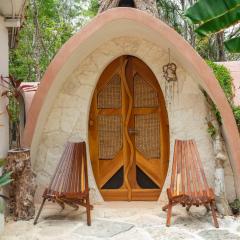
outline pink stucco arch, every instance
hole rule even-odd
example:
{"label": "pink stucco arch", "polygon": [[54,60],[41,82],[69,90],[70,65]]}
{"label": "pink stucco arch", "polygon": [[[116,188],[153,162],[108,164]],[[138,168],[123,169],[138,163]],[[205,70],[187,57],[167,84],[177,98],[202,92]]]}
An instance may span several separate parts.
{"label": "pink stucco arch", "polygon": [[71,70],[75,67],[74,63],[78,58],[78,62],[89,53],[90,50],[114,37],[130,35],[137,35],[158,44],[159,43],[167,49],[170,48],[172,53],[176,58],[181,59],[181,63],[186,70],[190,73],[209,94],[217,106],[221,114],[225,136],[233,170],[236,190],[238,196],[240,196],[240,137],[232,111],[222,90],[210,69],[205,62],[189,44],[176,32],[164,23],[148,14],[138,10],[130,8],[116,8],[107,11],[97,16],[85,27],[66,42],[57,54],[49,66],[43,78],[36,94],[33,100],[28,116],[23,142],[25,146],[31,146],[32,152],[36,148],[40,134],[43,128],[43,124],[48,112],[49,105],[53,100],[60,88],[63,77],[68,75]]}

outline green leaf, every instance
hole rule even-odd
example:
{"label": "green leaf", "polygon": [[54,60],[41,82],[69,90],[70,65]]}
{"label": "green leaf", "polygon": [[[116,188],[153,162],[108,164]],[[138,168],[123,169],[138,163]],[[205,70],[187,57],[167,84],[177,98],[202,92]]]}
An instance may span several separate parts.
{"label": "green leaf", "polygon": [[7,179],[4,183],[0,184],[0,187],[2,187],[12,182],[14,180],[12,179]]}
{"label": "green leaf", "polygon": [[5,166],[6,160],[6,159],[0,159],[0,166],[1,168],[4,164]]}
{"label": "green leaf", "polygon": [[216,32],[218,32],[235,24],[239,21],[240,17],[240,4],[239,7],[234,9],[230,11],[226,11],[225,14],[219,17],[213,18],[212,19],[205,22],[197,28],[196,28],[195,32],[199,34],[201,36],[206,36],[209,34]]}
{"label": "green leaf", "polygon": [[0,185],[1,187],[11,182],[13,180],[9,177],[11,177],[12,172],[7,172],[9,173],[6,173],[0,177]]}
{"label": "green leaf", "polygon": [[229,12],[236,11],[234,10],[239,9],[240,5],[240,0],[199,0],[191,7],[186,10],[185,15],[192,23],[197,24],[202,24],[206,22],[222,16]]}
{"label": "green leaf", "polygon": [[237,38],[233,38],[224,42],[224,44],[228,51],[232,53],[236,53],[240,52],[240,37],[235,37]]}

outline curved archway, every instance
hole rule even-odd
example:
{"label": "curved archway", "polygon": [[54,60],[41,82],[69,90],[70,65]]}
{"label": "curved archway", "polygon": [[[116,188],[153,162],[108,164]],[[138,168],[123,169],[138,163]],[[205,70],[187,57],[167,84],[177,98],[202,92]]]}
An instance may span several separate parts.
{"label": "curved archway", "polygon": [[24,137],[24,144],[31,147],[32,158],[35,158],[38,144],[49,109],[55,97],[67,76],[76,68],[77,64],[98,47],[114,37],[127,36],[140,37],[144,36],[145,39],[158,45],[163,49],[171,49],[175,58],[180,60],[184,68],[188,70],[189,74],[205,89],[212,98],[221,113],[226,140],[228,144],[229,152],[231,159],[237,193],[240,197],[240,181],[240,165],[239,161],[240,151],[240,140],[238,130],[230,107],[222,90],[213,74],[204,61],[191,47],[185,40],[172,29],[162,22],[145,13],[135,9],[121,8],[115,8],[107,11],[99,15],[84,28],[70,39],[61,49],[50,64],[44,76],[37,92],[34,98],[28,117]]}

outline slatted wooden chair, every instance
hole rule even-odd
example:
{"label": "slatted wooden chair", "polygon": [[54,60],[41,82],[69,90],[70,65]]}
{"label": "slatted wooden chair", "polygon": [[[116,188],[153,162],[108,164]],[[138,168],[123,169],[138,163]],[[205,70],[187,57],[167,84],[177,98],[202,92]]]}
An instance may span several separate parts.
{"label": "slatted wooden chair", "polygon": [[34,224],[38,223],[37,222],[45,202],[47,200],[57,203],[64,209],[65,205],[66,204],[77,209],[80,205],[85,207],[87,212],[87,225],[91,226],[91,219],[90,212],[93,208],[89,201],[89,191],[88,180],[87,165],[86,150],[86,146],[85,142],[81,142],[77,143],[68,142],[64,151],[51,181],[49,185],[45,190],[43,194],[43,200],[37,215],[35,219]]}
{"label": "slatted wooden chair", "polygon": [[167,193],[169,201],[167,205],[163,207],[163,211],[168,211],[166,225],[170,227],[170,223],[172,212],[172,208],[174,205],[181,204],[189,211],[190,207],[193,205],[197,206],[204,205],[209,212],[211,208],[214,224],[217,229],[219,226],[217,220],[215,208],[215,198],[213,190],[208,185],[206,178],[197,148],[196,144],[194,140],[185,140],[187,141],[176,140],[175,142],[174,151],[172,171],[170,188],[167,189]]}

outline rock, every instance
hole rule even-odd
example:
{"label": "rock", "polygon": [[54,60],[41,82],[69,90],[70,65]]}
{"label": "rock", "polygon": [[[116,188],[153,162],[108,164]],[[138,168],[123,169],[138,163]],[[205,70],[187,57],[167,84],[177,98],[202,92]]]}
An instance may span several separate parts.
{"label": "rock", "polygon": [[203,239],[208,240],[225,240],[229,239],[234,240],[240,240],[240,236],[236,234],[232,233],[227,230],[218,230],[213,229],[209,230],[204,230],[198,233],[198,235],[202,237]]}
{"label": "rock", "polygon": [[133,228],[129,230],[129,231],[121,233],[111,238],[111,240],[127,240],[125,239],[130,240],[151,240],[153,239],[149,236],[150,235],[143,230],[138,228]]}
{"label": "rock", "polygon": [[161,227],[155,228],[148,228],[146,229],[149,234],[151,235],[152,239],[157,240],[191,240],[196,239],[196,237],[190,233],[187,232],[178,228],[172,227],[171,228],[165,227]]}
{"label": "rock", "polygon": [[127,218],[123,220],[129,223],[134,224],[136,227],[143,228],[155,226],[165,225],[166,221],[166,218],[156,216],[152,215],[150,215],[144,214],[140,216],[138,215],[128,218]]}
{"label": "rock", "polygon": [[86,225],[81,226],[77,228],[74,232],[74,233],[79,235],[80,236],[93,236],[103,238],[105,239],[109,237],[112,237],[120,233],[125,232],[129,230],[134,226],[131,224],[120,222],[109,221],[103,220],[96,220],[94,221],[93,222],[91,227],[90,227]]}

